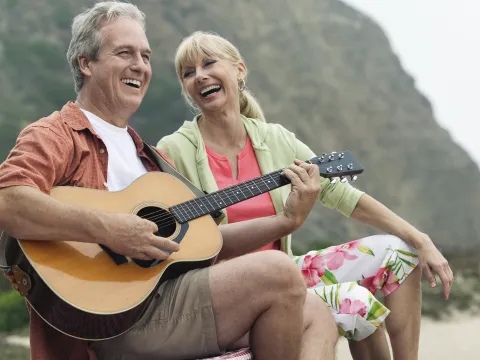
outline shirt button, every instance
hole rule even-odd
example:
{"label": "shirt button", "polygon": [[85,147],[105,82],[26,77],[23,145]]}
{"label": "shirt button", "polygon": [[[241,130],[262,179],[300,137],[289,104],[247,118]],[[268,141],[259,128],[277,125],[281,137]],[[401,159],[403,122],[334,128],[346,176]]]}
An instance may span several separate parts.
{"label": "shirt button", "polygon": [[101,148],[103,149],[100,149],[100,154],[104,154],[105,150],[106,149]]}

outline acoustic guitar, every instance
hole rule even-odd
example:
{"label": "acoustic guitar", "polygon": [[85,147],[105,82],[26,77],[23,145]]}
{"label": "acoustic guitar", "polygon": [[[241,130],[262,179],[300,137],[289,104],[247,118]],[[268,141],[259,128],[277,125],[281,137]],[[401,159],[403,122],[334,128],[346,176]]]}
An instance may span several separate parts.
{"label": "acoustic guitar", "polygon": [[[97,244],[65,241],[36,241],[8,238],[6,249],[7,258],[14,265],[7,274],[12,280],[13,285],[26,299],[31,306],[48,324],[69,336],[89,340],[102,340],[118,336],[132,327],[139,319],[160,282],[192,269],[212,265],[222,246],[222,237],[211,214],[229,206],[288,184],[289,180],[279,170],[254,179],[196,198],[190,189],[174,176],[161,172],[150,172],[140,177],[124,190],[116,192],[64,186],[53,188],[50,195],[59,201],[108,212],[131,213],[152,221],[158,225],[158,234],[180,244],[180,250],[170,254],[169,259],[148,261],[127,258]],[[308,161],[319,166],[320,175],[333,181],[346,181],[347,176],[354,176],[363,172],[363,168],[357,163],[349,151],[321,155]],[[2,233],[4,239],[9,235]]]}

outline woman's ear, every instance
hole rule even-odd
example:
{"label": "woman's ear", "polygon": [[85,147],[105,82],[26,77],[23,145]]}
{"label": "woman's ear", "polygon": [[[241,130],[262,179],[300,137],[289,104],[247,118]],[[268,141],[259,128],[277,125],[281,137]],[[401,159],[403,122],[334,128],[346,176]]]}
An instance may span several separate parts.
{"label": "woman's ear", "polygon": [[242,62],[241,61],[238,65],[238,81],[243,80],[241,79],[245,80],[247,71],[245,64]]}
{"label": "woman's ear", "polygon": [[78,61],[80,69],[80,70],[84,76],[91,76],[91,71],[89,67],[90,62],[89,61],[85,56],[81,55],[78,57]]}

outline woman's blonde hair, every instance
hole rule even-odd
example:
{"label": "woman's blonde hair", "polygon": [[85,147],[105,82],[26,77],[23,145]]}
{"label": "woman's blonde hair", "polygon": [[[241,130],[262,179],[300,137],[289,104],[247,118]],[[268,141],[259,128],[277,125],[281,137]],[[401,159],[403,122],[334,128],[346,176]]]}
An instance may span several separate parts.
{"label": "woman's blonde hair", "polygon": [[[226,39],[216,34],[207,32],[198,31],[193,33],[182,41],[177,49],[175,57],[175,64],[176,72],[182,87],[182,94],[190,106],[197,110],[195,105],[184,89],[182,82],[182,71],[184,64],[193,63],[198,57],[202,58],[215,57],[230,61],[234,64],[245,63],[237,48]],[[246,88],[239,92],[239,96],[240,110],[241,114],[249,118],[253,118],[265,121],[265,117],[260,105],[251,92]],[[245,81],[247,73],[245,73]]]}

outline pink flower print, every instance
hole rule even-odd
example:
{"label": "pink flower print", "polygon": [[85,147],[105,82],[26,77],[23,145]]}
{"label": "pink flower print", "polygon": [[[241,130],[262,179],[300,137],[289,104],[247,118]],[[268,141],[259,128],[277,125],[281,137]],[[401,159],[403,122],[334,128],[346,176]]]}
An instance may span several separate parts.
{"label": "pink flower print", "polygon": [[342,245],[341,246],[346,249],[355,249],[361,244],[361,240],[356,240],[354,241],[353,241],[346,243]]}
{"label": "pink flower print", "polygon": [[306,283],[307,287],[311,287],[317,284],[321,281],[321,277],[325,274],[325,269],[323,260],[320,255],[314,256],[306,255],[303,262],[302,267],[302,274]]}
{"label": "pink flower print", "polygon": [[348,298],[343,300],[339,307],[339,310],[340,314],[358,314],[363,317],[366,315],[366,306],[362,301],[358,300],[354,300],[353,302],[349,299]]}
{"label": "pink flower print", "polygon": [[400,286],[400,284],[399,280],[393,271],[389,270],[388,271],[388,276],[384,284],[382,291],[384,295],[385,296],[386,296],[390,294]]}
{"label": "pink flower print", "polygon": [[363,278],[365,279],[360,280],[359,285],[366,288],[367,289],[374,295],[375,294],[377,290],[373,282],[375,278],[375,276],[370,276],[372,277]]}
{"label": "pink flower print", "polygon": [[[358,256],[350,254],[347,250],[348,248],[349,250],[348,243],[343,245],[332,247],[330,251],[322,255],[324,261],[326,265],[329,270],[336,270],[342,266],[345,260],[354,260],[358,258]],[[358,247],[358,244],[354,245]]]}
{"label": "pink flower print", "polygon": [[395,274],[389,268],[383,267],[378,270],[377,275],[365,278],[360,281],[360,285],[366,288],[373,294],[375,294],[377,290],[381,290],[384,295],[387,296],[400,286],[399,280]]}

